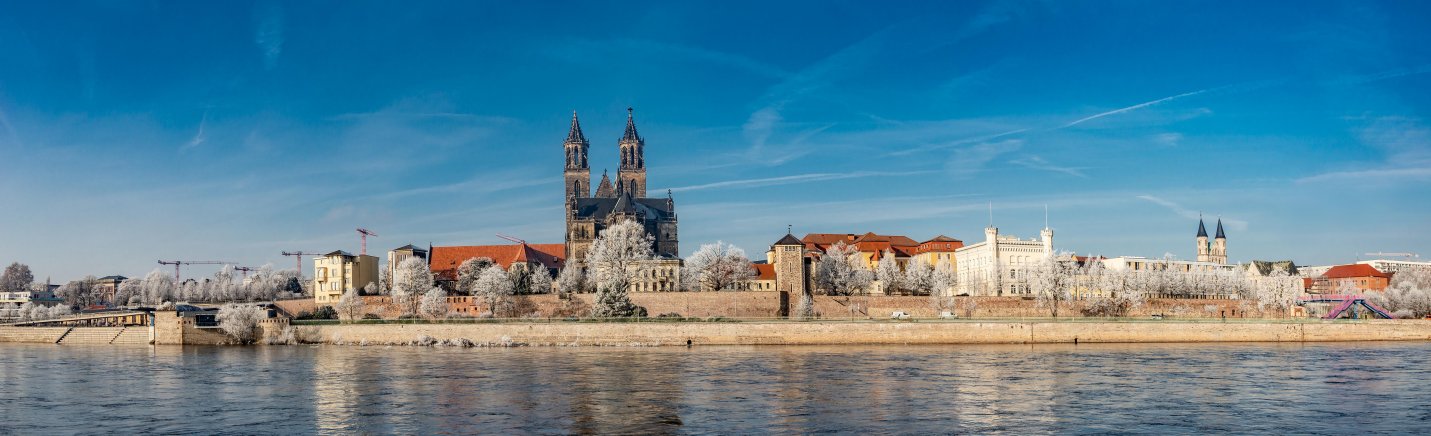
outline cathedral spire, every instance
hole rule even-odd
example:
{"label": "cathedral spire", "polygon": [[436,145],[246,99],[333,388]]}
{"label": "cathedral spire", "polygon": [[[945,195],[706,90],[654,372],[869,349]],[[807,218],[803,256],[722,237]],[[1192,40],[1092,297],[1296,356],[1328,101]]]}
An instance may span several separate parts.
{"label": "cathedral spire", "polygon": [[1215,239],[1226,239],[1220,217],[1219,216],[1217,223]]}
{"label": "cathedral spire", "polygon": [[586,143],[587,141],[581,129],[576,111],[573,111],[573,113],[568,135],[565,142],[572,143]]}
{"label": "cathedral spire", "polygon": [[1208,235],[1203,220],[1200,215],[1199,222],[1198,231],[1196,236],[1199,237],[1206,238]]}
{"label": "cathedral spire", "polygon": [[623,136],[620,142],[640,142],[641,140],[637,131],[634,121],[633,108],[628,106],[628,118]]}

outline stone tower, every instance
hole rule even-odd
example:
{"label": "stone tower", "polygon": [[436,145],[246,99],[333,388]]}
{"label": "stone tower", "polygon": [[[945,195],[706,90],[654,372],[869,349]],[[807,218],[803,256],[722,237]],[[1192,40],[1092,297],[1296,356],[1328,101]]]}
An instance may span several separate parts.
{"label": "stone tower", "polygon": [[574,198],[585,198],[591,195],[590,176],[588,157],[589,143],[582,132],[576,112],[574,110],[568,135],[564,142],[565,156],[565,166],[564,177],[565,181],[563,198],[569,199]]}
{"label": "stone tower", "polygon": [[646,198],[646,169],[644,163],[644,141],[639,135],[635,126],[632,108],[628,108],[628,118],[623,136],[619,141],[620,165],[618,172],[618,186],[629,192],[636,198]]}
{"label": "stone tower", "polygon": [[1220,218],[1219,217],[1213,243],[1210,249],[1209,261],[1218,264],[1227,264],[1226,239]]}
{"label": "stone tower", "polygon": [[1200,216],[1198,229],[1196,237],[1197,252],[1197,256],[1196,260],[1199,262],[1210,262],[1211,257],[1210,248],[1208,241],[1208,235],[1206,231],[1204,222]]}
{"label": "stone tower", "polygon": [[787,292],[791,299],[796,298],[807,292],[805,267],[804,260],[805,256],[804,243],[789,233],[773,244],[771,249],[772,253],[771,260],[775,274],[775,287],[777,291]]}

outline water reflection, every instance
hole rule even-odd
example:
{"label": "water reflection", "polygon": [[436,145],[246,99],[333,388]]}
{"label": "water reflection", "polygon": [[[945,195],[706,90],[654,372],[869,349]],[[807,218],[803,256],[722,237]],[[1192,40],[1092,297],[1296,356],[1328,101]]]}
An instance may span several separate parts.
{"label": "water reflection", "polygon": [[1356,344],[1224,344],[889,347],[729,347],[637,349],[563,348],[497,349],[302,346],[292,347],[77,347],[0,344],[0,382],[5,386],[0,433],[270,433],[287,434],[488,433],[608,434],[727,433],[851,431],[874,433],[1027,432],[1278,432],[1431,430],[1431,392],[1420,388],[1431,371],[1431,343],[1364,343]]}

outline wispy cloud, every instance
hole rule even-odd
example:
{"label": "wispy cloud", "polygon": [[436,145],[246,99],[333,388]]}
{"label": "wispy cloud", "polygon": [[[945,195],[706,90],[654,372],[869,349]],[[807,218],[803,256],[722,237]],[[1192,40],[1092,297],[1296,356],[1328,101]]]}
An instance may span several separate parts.
{"label": "wispy cloud", "polygon": [[258,22],[255,32],[254,41],[260,50],[264,63],[265,70],[274,68],[283,48],[284,41],[283,26],[283,14],[280,5],[275,2],[264,4],[258,12]]}
{"label": "wispy cloud", "polygon": [[[1189,220],[1198,219],[1202,217],[1202,213],[1182,207],[1180,204],[1152,195],[1139,195],[1135,197],[1164,207],[1178,215]],[[1217,217],[1217,219],[1221,219],[1223,223],[1235,230],[1241,231],[1246,229],[1248,225],[1247,221],[1233,219],[1224,217]]]}
{"label": "wispy cloud", "polygon": [[928,171],[912,172],[866,172],[832,173],[816,173],[777,177],[734,180],[723,181],[697,185],[669,188],[672,192],[685,192],[701,190],[738,188],[750,188],[848,179],[874,177],[892,177],[928,174]]}
{"label": "wispy cloud", "polygon": [[1396,116],[1370,117],[1364,126],[1356,130],[1357,137],[1364,145],[1381,151],[1384,155],[1384,162],[1371,164],[1359,169],[1333,171],[1300,178],[1295,181],[1300,184],[1328,182],[1394,182],[1431,179],[1431,130],[1419,118]]}
{"label": "wispy cloud", "polygon": [[184,150],[199,146],[207,140],[207,136],[205,134],[205,127],[207,123],[208,116],[208,112],[206,111],[203,116],[195,134],[185,145],[180,148]]}
{"label": "wispy cloud", "polygon": [[1037,155],[1028,155],[1021,158],[1010,161],[1011,163],[1033,169],[1045,171],[1061,173],[1082,178],[1088,178],[1088,175],[1082,172],[1083,167],[1068,167],[1056,165]]}
{"label": "wispy cloud", "polygon": [[1162,98],[1130,106],[1104,112],[1079,119],[1061,126],[1060,128],[1067,128],[1089,121],[1109,116],[1123,113],[1151,106],[1178,99],[1205,93],[1211,89],[1203,89]]}
{"label": "wispy cloud", "polygon": [[946,164],[946,170],[955,177],[966,178],[972,177],[982,171],[987,164],[1001,155],[1019,150],[1025,141],[1018,139],[1011,139],[998,142],[986,142],[958,149],[953,154],[951,158]]}

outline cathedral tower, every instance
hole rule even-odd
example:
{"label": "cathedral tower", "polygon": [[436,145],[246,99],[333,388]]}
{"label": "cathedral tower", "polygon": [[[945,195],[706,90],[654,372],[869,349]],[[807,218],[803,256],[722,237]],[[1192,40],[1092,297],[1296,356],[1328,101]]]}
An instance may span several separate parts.
{"label": "cathedral tower", "polygon": [[634,198],[646,198],[646,169],[644,163],[644,141],[637,132],[634,120],[632,108],[628,107],[628,119],[623,136],[619,142],[620,162],[618,173],[618,183],[625,191],[629,191]]}
{"label": "cathedral tower", "polygon": [[1208,235],[1205,228],[1205,224],[1200,216],[1198,229],[1196,237],[1197,253],[1197,257],[1196,258],[1198,262],[1210,262],[1210,247],[1208,243]]}
{"label": "cathedral tower", "polygon": [[1219,217],[1213,244],[1210,250],[1210,261],[1219,264],[1227,264],[1226,242],[1226,238],[1220,218]]}
{"label": "cathedral tower", "polygon": [[589,144],[580,127],[576,112],[574,110],[568,135],[564,142],[565,156],[565,169],[564,173],[565,183],[565,189],[564,198],[584,198],[591,195],[590,174],[588,159]]}

